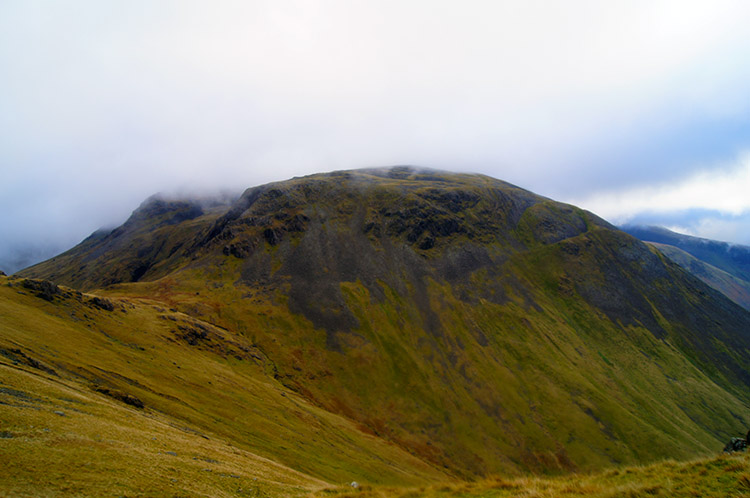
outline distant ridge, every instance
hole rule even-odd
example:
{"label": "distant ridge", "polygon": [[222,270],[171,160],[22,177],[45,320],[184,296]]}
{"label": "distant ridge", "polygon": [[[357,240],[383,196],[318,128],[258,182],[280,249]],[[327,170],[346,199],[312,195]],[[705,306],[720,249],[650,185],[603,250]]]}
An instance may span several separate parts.
{"label": "distant ridge", "polygon": [[688,271],[712,287],[718,290],[746,309],[750,309],[750,247],[680,234],[661,227],[651,226],[623,226],[623,230],[644,241],[654,243],[662,252]]}
{"label": "distant ridge", "polygon": [[750,281],[750,247],[686,235],[674,232],[662,227],[652,226],[640,226],[624,225],[622,230],[644,241],[653,242],[674,246],[690,254],[696,258],[746,281]]}

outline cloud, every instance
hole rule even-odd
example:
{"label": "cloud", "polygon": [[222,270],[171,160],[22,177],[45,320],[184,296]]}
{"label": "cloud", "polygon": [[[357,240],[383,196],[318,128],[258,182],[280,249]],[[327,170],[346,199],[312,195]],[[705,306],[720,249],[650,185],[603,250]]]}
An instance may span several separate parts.
{"label": "cloud", "polygon": [[661,225],[675,231],[701,237],[750,245],[750,153],[745,153],[728,164],[715,165],[697,171],[689,176],[670,182],[599,192],[585,198],[569,200],[574,204],[581,206],[617,224]]}
{"label": "cloud", "polygon": [[750,153],[746,153],[730,165],[708,168],[673,182],[642,186],[619,191],[609,191],[597,193],[590,197],[572,201],[591,210],[604,217],[619,221],[626,221],[642,213],[670,213],[697,209],[712,210],[722,214],[737,216],[750,211]]}
{"label": "cloud", "polygon": [[721,215],[715,216],[709,216],[690,220],[688,224],[672,226],[666,226],[666,228],[676,232],[699,237],[749,246],[750,246],[750,214],[746,213],[742,215],[729,217]]}
{"label": "cloud", "polygon": [[6,0],[0,4],[0,125],[0,227],[6,239],[32,244],[41,237],[79,241],[98,225],[117,223],[151,193],[189,188],[240,188],[318,171],[405,163],[490,174],[551,197],[573,198],[602,189],[677,180],[750,147],[750,106],[746,90],[750,85],[750,61],[749,3],[741,1],[683,2],[513,1],[292,1],[159,1],[134,0],[53,2]]}

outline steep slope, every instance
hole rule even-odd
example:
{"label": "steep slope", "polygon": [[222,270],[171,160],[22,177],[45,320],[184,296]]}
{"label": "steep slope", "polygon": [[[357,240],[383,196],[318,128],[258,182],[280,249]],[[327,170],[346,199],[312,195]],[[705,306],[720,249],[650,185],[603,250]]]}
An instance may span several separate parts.
{"label": "steep slope", "polygon": [[750,310],[750,282],[743,280],[698,259],[686,252],[674,246],[650,242],[669,258],[697,277],[705,283],[717,290],[747,310]]}
{"label": "steep slope", "polygon": [[13,497],[68,496],[208,496],[216,497],[257,496],[289,497],[307,495],[310,491],[322,488],[326,483],[237,447],[228,442],[207,437],[158,412],[151,411],[147,413],[117,401],[68,379],[62,380],[26,365],[7,363],[4,358],[0,363],[0,413],[3,465],[3,477],[0,481],[0,494]]}
{"label": "steep slope", "polygon": [[[105,234],[55,260],[24,270],[23,275],[51,279],[86,290],[107,287],[98,292],[115,297],[149,297],[255,345],[275,365],[274,378],[309,402],[357,423],[359,427],[438,467],[466,477],[499,472],[557,472],[712,453],[729,437],[750,426],[750,314],[645,245],[581,209],[551,201],[489,177],[397,168],[317,175],[249,189],[229,208],[169,225],[136,210],[145,232]],[[142,236],[158,242],[139,256]],[[136,261],[148,261],[144,272],[132,272]]]}
{"label": "steep slope", "polygon": [[238,486],[276,496],[300,495],[331,482],[342,483],[353,479],[394,484],[416,484],[448,477],[403,451],[363,432],[353,423],[310,404],[274,379],[274,364],[248,340],[152,302],[96,297],[46,282],[0,277],[0,417],[6,470],[0,491],[39,496],[46,485],[53,489],[65,482],[69,491],[98,496],[97,489],[122,489],[150,495],[235,496]]}
{"label": "steep slope", "polygon": [[184,259],[186,253],[184,247],[190,244],[196,230],[200,230],[202,225],[217,218],[228,210],[234,197],[226,196],[220,198],[177,200],[155,195],[145,201],[122,226],[112,230],[98,230],[71,250],[17,273],[21,275],[45,275],[47,279],[63,283],[82,290],[105,286],[113,283],[137,281],[141,279],[153,279],[153,275],[160,274],[160,269],[173,267]]}

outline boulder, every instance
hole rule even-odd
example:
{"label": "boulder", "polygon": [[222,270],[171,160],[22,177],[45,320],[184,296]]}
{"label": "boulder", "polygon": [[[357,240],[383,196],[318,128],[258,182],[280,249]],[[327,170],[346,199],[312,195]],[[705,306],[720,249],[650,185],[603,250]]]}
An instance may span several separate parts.
{"label": "boulder", "polygon": [[723,450],[726,453],[731,453],[741,451],[745,451],[747,447],[747,439],[741,438],[733,437],[725,446]]}

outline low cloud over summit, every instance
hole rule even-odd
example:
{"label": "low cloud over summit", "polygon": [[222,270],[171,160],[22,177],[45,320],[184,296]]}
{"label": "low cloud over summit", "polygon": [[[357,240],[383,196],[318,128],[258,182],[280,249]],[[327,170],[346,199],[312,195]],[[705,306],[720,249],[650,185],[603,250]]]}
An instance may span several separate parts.
{"label": "low cloud over summit", "polygon": [[[158,190],[239,188],[314,172],[395,164],[409,164],[489,174],[559,200],[583,200],[583,207],[596,210],[608,196],[605,216],[628,217],[642,192],[683,185],[700,175],[720,178],[750,152],[750,106],[746,91],[750,82],[750,41],[746,28],[750,7],[744,2],[470,2],[235,2],[76,2],[73,6],[12,0],[0,5],[0,170],[0,232],[0,261],[16,249],[67,248],[100,226],[119,224],[144,199]],[[750,233],[735,228],[747,219],[746,209],[717,221],[735,227],[717,231],[710,220],[684,224],[704,236]],[[697,208],[722,211],[723,191],[710,190]]]}

